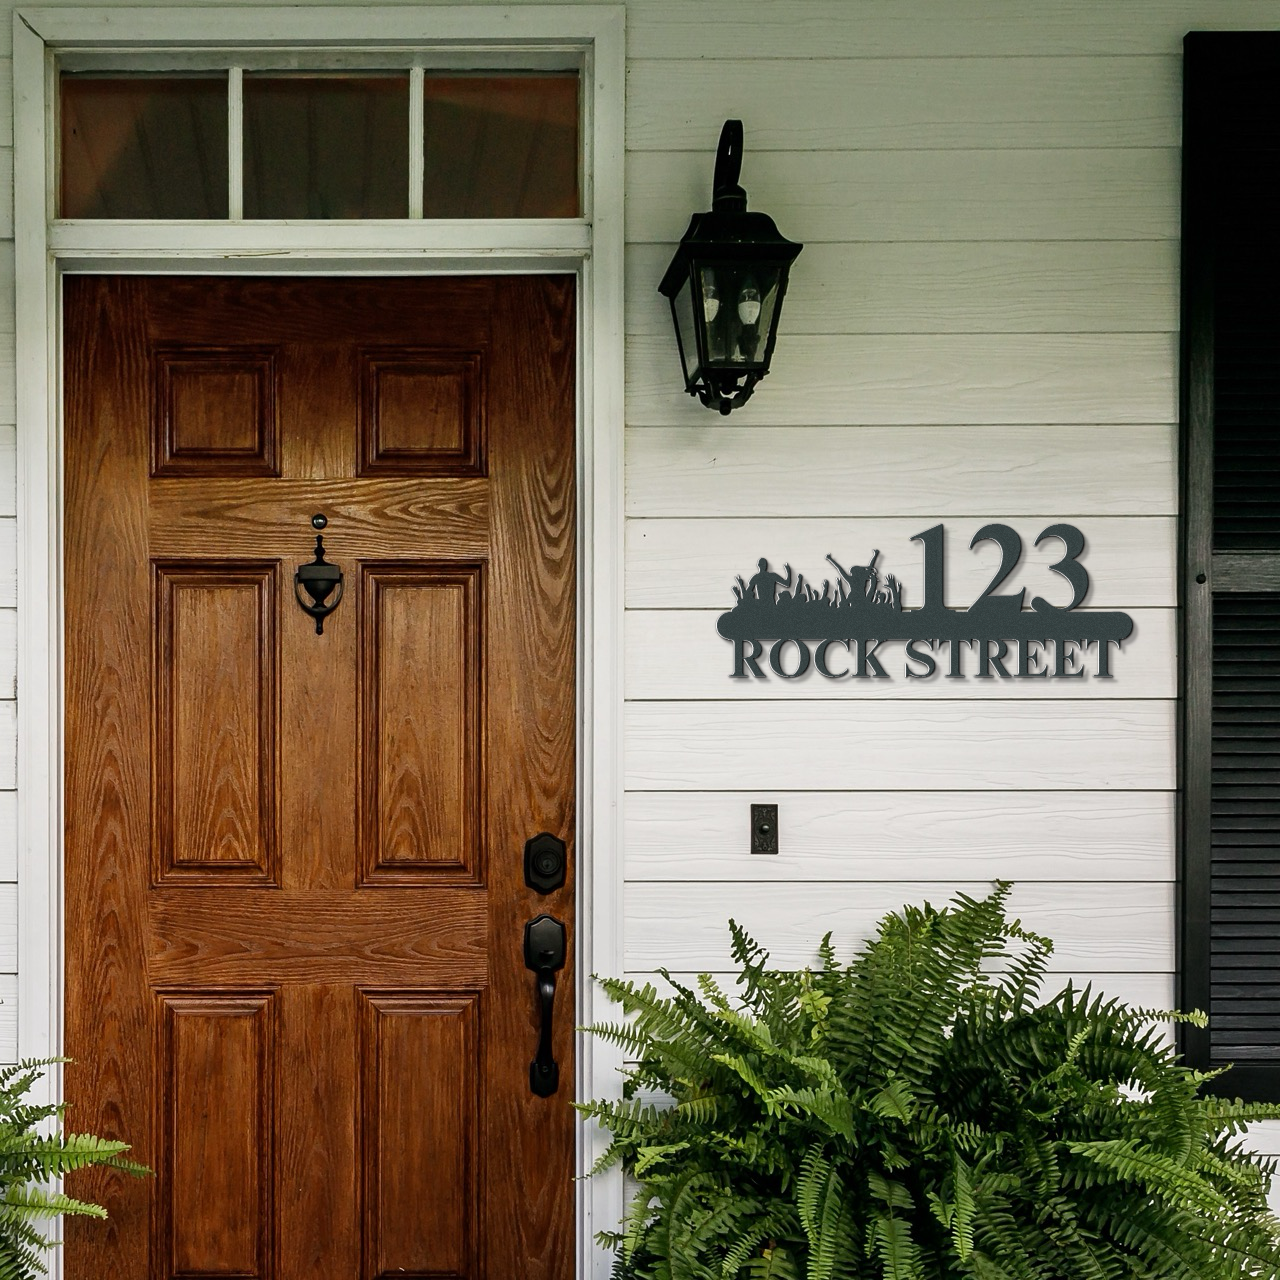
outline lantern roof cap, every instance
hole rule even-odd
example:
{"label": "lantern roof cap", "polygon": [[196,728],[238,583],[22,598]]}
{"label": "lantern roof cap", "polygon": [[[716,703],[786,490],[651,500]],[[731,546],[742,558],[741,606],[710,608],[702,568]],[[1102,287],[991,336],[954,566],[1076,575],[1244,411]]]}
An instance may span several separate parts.
{"label": "lantern roof cap", "polygon": [[659,290],[664,296],[675,297],[693,259],[744,262],[790,264],[798,255],[804,246],[782,236],[771,216],[760,212],[725,212],[714,210],[692,215],[689,225],[659,285]]}

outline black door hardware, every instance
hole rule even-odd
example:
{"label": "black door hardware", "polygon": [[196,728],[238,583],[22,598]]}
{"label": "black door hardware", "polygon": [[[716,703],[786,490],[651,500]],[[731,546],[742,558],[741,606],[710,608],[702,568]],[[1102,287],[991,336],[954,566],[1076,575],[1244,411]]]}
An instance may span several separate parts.
{"label": "black door hardware", "polygon": [[[316,635],[323,635],[323,622],[338,606],[343,596],[344,582],[341,567],[325,561],[322,535],[317,532],[314,561],[298,566],[295,576],[295,594],[301,609],[316,621]],[[323,530],[327,525],[327,518],[319,513],[312,517],[311,524],[316,530]],[[309,604],[303,597],[303,589],[312,598]],[[330,603],[328,598],[336,587],[338,591]]]}
{"label": "black door hardware", "polygon": [[750,805],[751,821],[751,854],[777,854],[779,850],[778,845],[778,806],[774,804],[754,804]]}
{"label": "black door hardware", "polygon": [[564,924],[545,913],[526,923],[524,949],[526,967],[536,974],[541,1016],[539,1040],[536,1056],[530,1064],[530,1087],[533,1094],[540,1097],[549,1097],[557,1092],[559,1080],[558,1065],[553,1056],[552,1042],[553,1010],[556,987],[555,973],[564,967],[565,959],[566,937]]}
{"label": "black door hardware", "polygon": [[526,885],[542,894],[548,894],[564,886],[566,875],[566,844],[554,835],[544,832],[526,841],[524,852],[524,872]]}

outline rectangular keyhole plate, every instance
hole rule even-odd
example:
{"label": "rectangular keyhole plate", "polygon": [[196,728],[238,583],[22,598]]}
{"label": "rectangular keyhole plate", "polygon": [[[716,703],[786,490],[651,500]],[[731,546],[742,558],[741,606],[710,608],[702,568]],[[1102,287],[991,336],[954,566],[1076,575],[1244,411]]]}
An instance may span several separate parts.
{"label": "rectangular keyhole plate", "polygon": [[775,855],[779,852],[778,839],[778,804],[752,804],[751,805],[751,854]]}

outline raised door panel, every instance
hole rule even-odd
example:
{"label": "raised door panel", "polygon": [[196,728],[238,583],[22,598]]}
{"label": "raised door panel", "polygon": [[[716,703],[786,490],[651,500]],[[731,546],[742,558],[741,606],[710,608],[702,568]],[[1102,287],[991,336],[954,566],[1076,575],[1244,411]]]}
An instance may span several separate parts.
{"label": "raised door panel", "polygon": [[253,564],[185,564],[161,562],[154,569],[156,644],[154,759],[156,880],[227,878],[276,881],[278,844],[276,784],[278,747],[277,565],[273,562]]}
{"label": "raised door panel", "polygon": [[270,348],[208,348],[159,346],[153,353],[155,411],[152,472],[154,476],[271,476],[277,474],[278,440],[275,351]]}
{"label": "raised door panel", "polygon": [[266,992],[161,994],[158,1096],[162,1104],[161,1136],[162,1166],[158,1173],[157,1255],[164,1280],[263,1280],[271,1274],[275,1021],[272,995]]}
{"label": "raised door panel", "polygon": [[480,1275],[478,1119],[478,994],[361,992],[362,1141],[361,1146],[364,1252],[363,1280],[388,1280],[392,1277],[464,1278]]}
{"label": "raised door panel", "polygon": [[483,476],[485,468],[485,361],[481,352],[436,351],[421,349],[362,351],[360,358],[360,475]]}
{"label": "raised door panel", "polygon": [[452,883],[477,883],[483,878],[482,723],[482,596],[483,566],[363,566],[361,588],[361,871],[366,882],[418,882],[425,878]]}

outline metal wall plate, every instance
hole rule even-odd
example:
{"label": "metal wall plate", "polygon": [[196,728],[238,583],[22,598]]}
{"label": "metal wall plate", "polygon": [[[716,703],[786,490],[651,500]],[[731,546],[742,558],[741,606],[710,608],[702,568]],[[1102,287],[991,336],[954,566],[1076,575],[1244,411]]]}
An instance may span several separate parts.
{"label": "metal wall plate", "polygon": [[751,854],[777,855],[779,851],[778,834],[778,804],[752,803],[751,808]]}

